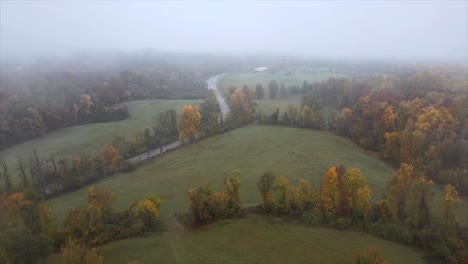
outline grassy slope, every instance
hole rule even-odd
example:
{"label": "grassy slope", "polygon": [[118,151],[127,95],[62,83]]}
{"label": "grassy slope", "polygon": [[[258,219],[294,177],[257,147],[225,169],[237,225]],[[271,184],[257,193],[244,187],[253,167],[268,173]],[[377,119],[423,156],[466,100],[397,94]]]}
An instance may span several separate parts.
{"label": "grassy slope", "polygon": [[[323,132],[290,128],[262,126],[249,126],[223,135],[215,136],[200,142],[191,144],[157,159],[129,174],[121,174],[99,181],[97,185],[105,186],[117,194],[116,207],[126,208],[132,200],[141,198],[148,193],[158,193],[162,196],[163,202],[161,213],[163,224],[167,227],[174,213],[187,211],[185,192],[188,188],[203,185],[211,182],[215,188],[221,188],[224,179],[237,169],[241,170],[241,190],[242,200],[245,206],[256,205],[261,201],[256,186],[259,177],[265,170],[271,170],[280,175],[287,176],[293,183],[302,178],[307,179],[318,185],[326,171],[332,165],[343,164],[349,168],[360,167],[367,176],[376,198],[383,192],[386,181],[392,176],[394,170],[381,161],[364,153],[359,147],[342,138]],[[259,230],[264,225],[243,220],[226,229],[216,226],[218,231],[209,229],[207,233],[201,232],[192,233],[182,239],[175,238],[173,232],[167,232],[161,235],[153,235],[111,243],[105,247],[106,257],[126,263],[123,259],[116,257],[119,251],[121,255],[157,257],[161,254],[168,259],[181,253],[183,258],[202,256],[206,254],[197,255],[198,249],[205,246],[218,249],[216,239],[223,240],[219,243],[231,243],[229,239],[240,230]],[[330,252],[324,256],[335,254],[335,259],[349,259],[350,251],[342,249],[355,241],[355,235],[363,238],[361,251],[378,240],[386,248],[391,251],[393,243],[383,241],[361,234],[344,232],[337,235],[334,230],[317,230],[310,227],[310,236],[303,236],[297,246],[302,247],[305,242],[312,246],[325,237],[342,237],[347,244],[335,243],[320,244]],[[263,242],[247,250],[245,254],[255,255],[256,250],[263,250],[260,255],[268,259],[267,251],[279,252],[277,247],[290,244],[295,245],[294,234],[303,234],[305,229],[301,227],[283,227],[282,231],[274,234],[268,231],[269,227],[265,227],[265,233],[258,238]],[[50,201],[50,207],[60,218],[68,208],[86,203],[86,187],[75,192],[58,197]],[[218,258],[234,256],[236,252],[245,251],[241,245],[237,245],[227,251],[210,253],[215,263]],[[264,241],[277,240],[284,236],[284,243],[270,244]],[[297,255],[298,262],[304,252],[292,250],[290,254]],[[413,253],[407,253],[408,261],[412,258]],[[178,249],[177,254],[171,251]]]}
{"label": "grassy slope", "polygon": [[192,103],[198,103],[202,100],[144,100],[140,101],[132,101],[127,103],[130,115],[130,117],[124,120],[112,122],[89,124],[61,129],[47,134],[43,137],[35,139],[19,144],[0,152],[0,156],[6,158],[10,166],[16,166],[16,157],[20,156],[27,159],[31,156],[33,150],[37,150],[41,156],[47,156],[53,153],[56,157],[60,157],[82,153],[88,153],[92,154],[97,152],[110,143],[115,137],[120,136],[127,138],[131,137],[138,131],[142,131],[147,127],[151,127],[153,122],[153,118],[160,112],[171,109],[175,109],[180,114],[184,105]]}
{"label": "grassy slope", "polygon": [[360,252],[364,253],[369,245],[375,246],[390,263],[422,263],[421,254],[399,244],[387,241],[362,233],[350,231],[342,231],[326,228],[314,228],[298,225],[285,225],[274,223],[264,218],[251,218],[217,223],[208,228],[183,234],[175,232],[118,241],[104,246],[102,250],[107,263],[126,263],[137,260],[143,263],[202,263],[325,263],[344,263],[351,260],[354,253]]}

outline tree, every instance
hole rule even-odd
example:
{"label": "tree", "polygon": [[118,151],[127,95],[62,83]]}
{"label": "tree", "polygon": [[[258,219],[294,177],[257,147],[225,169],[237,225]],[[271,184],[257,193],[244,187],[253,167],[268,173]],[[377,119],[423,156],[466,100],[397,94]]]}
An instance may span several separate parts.
{"label": "tree", "polygon": [[1,169],[0,174],[0,178],[3,177],[4,184],[4,188],[7,193],[14,191],[13,190],[13,186],[10,175],[8,171],[8,169],[6,161],[2,159],[0,159],[0,163]]}
{"label": "tree", "polygon": [[18,125],[21,129],[24,134],[27,138],[30,138],[38,136],[43,136],[47,131],[45,124],[41,115],[37,109],[30,107],[26,109],[26,112],[25,117],[20,120],[19,121]]}
{"label": "tree", "polygon": [[110,191],[103,187],[95,187],[93,186],[88,189],[88,205],[87,210],[90,216],[89,221],[91,228],[97,228],[101,226],[103,217],[105,213],[110,213],[113,201],[114,201],[114,195]]}
{"label": "tree", "polygon": [[279,214],[287,214],[291,212],[291,207],[292,197],[288,181],[285,177],[280,176],[276,178],[274,189],[275,202],[276,212]]}
{"label": "tree", "polygon": [[222,114],[220,106],[213,91],[209,96],[204,101],[201,105],[201,109],[200,110],[202,119],[201,120],[201,126],[204,131],[209,134],[213,134],[219,132],[221,128]]}
{"label": "tree", "polygon": [[256,87],[256,98],[259,99],[263,99],[264,97],[264,89],[262,85],[261,84],[257,84]]}
{"label": "tree", "polygon": [[421,173],[416,171],[413,166],[403,163],[402,163],[400,168],[389,182],[389,187],[387,193],[387,199],[389,207],[396,221],[407,221],[414,227],[421,228],[429,223],[429,206],[432,193],[429,188],[432,184],[432,182],[427,180],[425,176]]}
{"label": "tree", "polygon": [[455,187],[449,184],[445,186],[444,190],[445,192],[444,198],[441,204],[442,223],[447,229],[451,233],[456,233],[457,221],[455,213],[455,208],[458,204],[462,202]]}
{"label": "tree", "polygon": [[185,140],[191,141],[197,138],[199,133],[199,129],[201,118],[201,114],[199,113],[198,106],[194,105],[186,105],[183,109],[181,121],[182,126],[181,127],[180,135],[179,137],[181,142],[185,142]]}
{"label": "tree", "polygon": [[284,84],[281,84],[281,87],[279,91],[279,97],[284,99],[285,98],[289,97],[288,96],[288,91]]}
{"label": "tree", "polygon": [[371,206],[371,191],[366,182],[366,178],[365,177],[360,170],[356,168],[352,168],[345,173],[345,177],[343,183],[343,187],[346,191],[347,196],[346,199],[348,204],[347,206],[351,211],[355,220],[367,217],[370,212]]}
{"label": "tree", "polygon": [[137,209],[136,207],[136,212],[138,216],[143,222],[146,227],[151,227],[159,217],[159,207],[161,203],[161,201],[158,195],[151,195],[153,196],[148,196],[143,200],[138,202]]}
{"label": "tree", "polygon": [[102,152],[101,152],[98,158],[102,161],[103,161],[105,167],[107,171],[107,173],[114,173],[119,167],[122,160],[121,156],[120,151],[117,147],[113,146],[109,146]]}
{"label": "tree", "polygon": [[332,166],[329,169],[323,180],[321,193],[321,197],[322,207],[324,214],[328,217],[334,216],[337,210],[337,206],[339,199],[339,177],[337,172],[336,167]]}
{"label": "tree", "polygon": [[255,111],[255,95],[252,91],[248,90],[244,90],[239,88],[237,88],[234,92],[229,98],[230,118],[235,124],[239,125],[251,122],[253,120]]}
{"label": "tree", "polygon": [[273,193],[272,193],[274,185],[275,180],[275,176],[274,175],[271,171],[267,171],[261,176],[259,181],[257,184],[257,186],[262,196],[263,202],[263,207],[268,213],[272,213],[272,212],[274,208]]}
{"label": "tree", "polygon": [[230,177],[226,180],[224,188],[224,192],[227,198],[227,204],[228,210],[227,214],[230,216],[239,216],[241,213],[241,209],[242,207],[240,197],[240,182],[238,172],[234,175],[234,176]]}
{"label": "tree", "polygon": [[277,95],[279,88],[279,86],[276,80],[271,80],[268,85],[269,95],[269,96],[271,99],[275,99]]}

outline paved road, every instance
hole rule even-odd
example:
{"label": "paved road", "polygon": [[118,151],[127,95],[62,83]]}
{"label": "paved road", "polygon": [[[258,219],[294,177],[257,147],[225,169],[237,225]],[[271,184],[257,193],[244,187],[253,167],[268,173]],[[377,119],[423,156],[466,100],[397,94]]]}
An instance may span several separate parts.
{"label": "paved road", "polygon": [[161,147],[163,148],[157,148],[150,151],[125,160],[133,164],[135,164],[161,154],[161,149],[163,154],[165,152],[178,147],[182,144],[181,143],[180,141],[176,141],[163,146]]}
{"label": "paved road", "polygon": [[[146,160],[158,155],[164,154],[164,152],[177,148],[181,145],[181,141],[176,141],[163,146],[161,148],[157,148],[150,151],[125,160],[133,164]],[[216,96],[220,106],[222,113],[223,122],[224,121],[229,111],[229,108],[225,101],[216,85],[217,85],[218,81],[222,74],[221,74],[210,77],[207,81],[208,89],[214,90]],[[162,154],[161,152],[162,149]]]}
{"label": "paved road", "polygon": [[222,96],[222,94],[217,86],[219,78],[222,77],[223,74],[219,74],[209,78],[207,81],[207,86],[209,90],[213,90],[219,103],[222,113],[223,122],[225,120],[227,115],[229,112],[229,108],[224,99]]}

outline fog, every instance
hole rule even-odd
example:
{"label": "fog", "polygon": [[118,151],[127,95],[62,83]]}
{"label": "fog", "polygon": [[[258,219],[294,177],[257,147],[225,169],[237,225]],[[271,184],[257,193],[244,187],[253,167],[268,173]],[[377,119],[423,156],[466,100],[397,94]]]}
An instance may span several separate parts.
{"label": "fog", "polygon": [[166,52],[208,53],[221,54],[277,54],[326,57],[338,57],[452,59],[466,62],[468,50],[468,2],[464,1],[364,2],[209,2],[142,2],[36,1],[0,1],[0,54],[3,59],[18,56],[61,54],[87,51],[135,51],[148,49]]}

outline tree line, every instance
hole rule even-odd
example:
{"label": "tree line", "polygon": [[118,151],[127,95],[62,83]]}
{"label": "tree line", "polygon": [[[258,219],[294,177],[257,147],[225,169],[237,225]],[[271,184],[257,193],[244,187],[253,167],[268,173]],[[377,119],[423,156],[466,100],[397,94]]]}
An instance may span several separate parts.
{"label": "tree line", "polygon": [[[403,163],[388,183],[387,190],[382,199],[373,204],[372,192],[362,171],[358,168],[346,169],[343,165],[330,167],[324,177],[319,188],[302,179],[295,185],[291,184],[286,177],[276,176],[270,171],[266,172],[260,177],[257,186],[262,198],[261,206],[255,208],[254,212],[295,219],[311,225],[319,225],[332,226],[339,229],[353,229],[367,232],[382,238],[418,247],[424,250],[429,258],[443,261],[447,263],[465,263],[468,259],[468,245],[466,239],[460,232],[455,210],[461,200],[455,186],[445,185],[444,197],[439,205],[434,208],[433,203],[434,190],[433,183],[411,165]],[[190,189],[187,193],[187,199],[190,209],[190,216],[195,226],[206,224],[221,219],[240,217],[245,213],[240,200],[240,186],[239,173],[226,179],[223,192],[214,192],[210,185],[196,189]],[[357,256],[356,259],[372,258],[375,252],[369,252],[369,256]]]}
{"label": "tree line", "polygon": [[18,70],[2,70],[0,77],[0,150],[26,140],[42,136],[51,131],[66,127],[96,122],[103,122],[120,120],[128,117],[128,111],[125,105],[115,105],[132,100],[151,99],[181,99],[204,98],[207,94],[206,88],[202,79],[206,77],[201,69],[187,66],[182,66],[176,69],[167,65],[139,66],[133,67],[131,63],[127,69],[118,70],[76,69],[68,64],[69,70],[65,70],[44,66],[45,70],[40,71],[33,66]]}
{"label": "tree line", "polygon": [[442,184],[452,183],[462,194],[468,194],[468,101],[467,90],[468,84],[465,78],[455,75],[425,72],[406,76],[376,77],[365,77],[349,79],[333,79],[309,85],[303,89],[306,93],[302,97],[300,107],[290,106],[281,114],[278,109],[273,114],[257,117],[263,123],[318,129],[326,129],[342,136],[347,137],[366,149],[377,151],[386,159],[396,166],[402,163],[411,164],[418,171],[422,172],[430,179]]}
{"label": "tree line", "polygon": [[87,205],[83,207],[77,207],[69,209],[61,226],[55,224],[42,195],[33,189],[29,188],[21,192],[10,193],[0,197],[0,209],[4,212],[0,216],[0,259],[1,263],[47,263],[50,255],[55,252],[63,263],[70,263],[103,264],[103,258],[97,250],[96,247],[110,241],[129,237],[149,231],[156,231],[161,229],[159,222],[159,208],[161,204],[161,200],[157,194],[148,195],[143,199],[132,202],[126,210],[114,210],[113,205],[115,195],[105,188],[91,186],[87,193]]}

